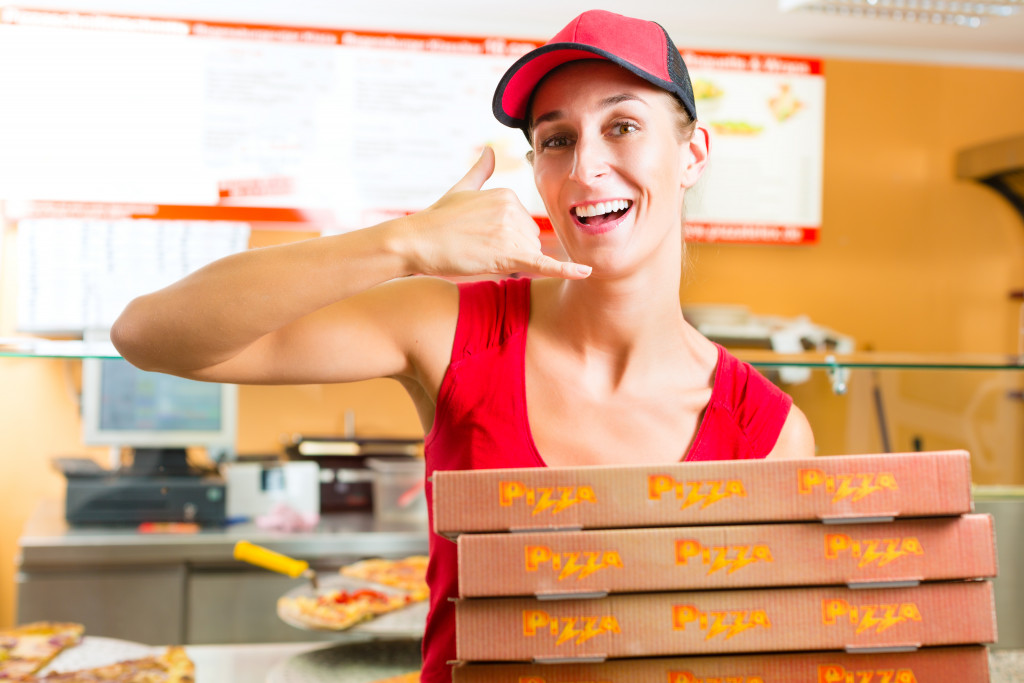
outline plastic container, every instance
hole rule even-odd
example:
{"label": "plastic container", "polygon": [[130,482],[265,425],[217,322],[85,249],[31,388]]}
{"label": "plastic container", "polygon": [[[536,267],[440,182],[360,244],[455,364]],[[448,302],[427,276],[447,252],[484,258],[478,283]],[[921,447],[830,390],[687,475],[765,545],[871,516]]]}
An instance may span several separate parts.
{"label": "plastic container", "polygon": [[372,489],[373,493],[373,508],[376,519],[381,522],[403,522],[426,523],[427,517],[427,507],[424,489],[425,477],[425,464],[422,458],[414,457],[377,458],[366,459],[366,465],[373,473]]}

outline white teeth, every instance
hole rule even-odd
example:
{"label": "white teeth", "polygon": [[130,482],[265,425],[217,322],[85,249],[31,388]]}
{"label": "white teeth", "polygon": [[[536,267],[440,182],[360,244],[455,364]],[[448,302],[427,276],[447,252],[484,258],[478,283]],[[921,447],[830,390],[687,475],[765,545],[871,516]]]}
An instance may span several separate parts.
{"label": "white teeth", "polygon": [[631,204],[626,200],[610,200],[612,201],[598,202],[593,204],[577,206],[574,210],[578,218],[591,217],[628,209]]}

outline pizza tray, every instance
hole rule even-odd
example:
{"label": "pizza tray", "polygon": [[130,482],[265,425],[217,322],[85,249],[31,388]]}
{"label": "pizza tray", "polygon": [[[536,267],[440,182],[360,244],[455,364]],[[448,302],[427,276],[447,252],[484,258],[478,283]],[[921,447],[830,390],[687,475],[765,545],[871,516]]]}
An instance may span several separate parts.
{"label": "pizza tray", "polygon": [[369,640],[371,641],[343,643],[295,655],[281,662],[268,672],[265,683],[370,683],[381,679],[419,670],[422,664],[419,640]]}
{"label": "pizza tray", "polygon": [[103,666],[126,660],[138,659],[163,653],[166,647],[155,647],[132,641],[88,635],[83,637],[81,643],[64,650],[36,675],[40,676],[50,673],[73,671]]}
{"label": "pizza tray", "polygon": [[[399,638],[419,638],[423,636],[428,608],[427,600],[411,602],[405,606],[361,622],[344,629],[326,628],[318,628],[295,619],[279,607],[277,612],[282,621],[296,628],[309,631],[325,631],[369,633]],[[296,587],[285,593],[282,597],[288,599],[303,597],[313,598],[335,590],[353,591],[367,589],[390,595],[409,595],[408,591],[338,574],[319,578],[317,589],[308,583]]]}

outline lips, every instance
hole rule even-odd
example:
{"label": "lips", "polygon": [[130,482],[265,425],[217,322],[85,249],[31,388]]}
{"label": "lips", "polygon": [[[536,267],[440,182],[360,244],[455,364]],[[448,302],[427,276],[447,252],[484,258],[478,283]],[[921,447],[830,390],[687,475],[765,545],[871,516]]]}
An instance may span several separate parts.
{"label": "lips", "polygon": [[570,214],[574,222],[579,229],[590,234],[601,234],[612,230],[620,224],[632,208],[632,202],[624,199],[615,199],[583,204],[573,207]]}

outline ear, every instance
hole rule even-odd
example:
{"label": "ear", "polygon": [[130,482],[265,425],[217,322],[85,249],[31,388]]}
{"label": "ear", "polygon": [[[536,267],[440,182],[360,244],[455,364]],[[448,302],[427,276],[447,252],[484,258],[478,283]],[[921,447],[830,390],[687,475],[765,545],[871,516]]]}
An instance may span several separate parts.
{"label": "ear", "polygon": [[681,187],[690,188],[699,180],[706,166],[710,151],[710,137],[707,129],[698,123],[689,142],[681,146]]}

